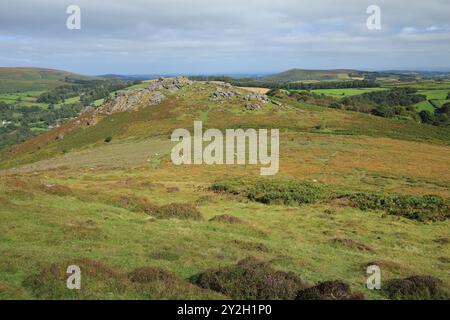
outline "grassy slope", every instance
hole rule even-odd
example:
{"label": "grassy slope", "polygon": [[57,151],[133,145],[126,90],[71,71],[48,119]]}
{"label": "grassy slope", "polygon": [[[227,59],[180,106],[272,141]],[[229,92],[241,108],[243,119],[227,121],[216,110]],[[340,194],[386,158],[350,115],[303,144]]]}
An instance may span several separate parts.
{"label": "grassy slope", "polygon": [[[184,279],[213,266],[224,266],[250,255],[269,261],[278,269],[293,271],[310,281],[341,278],[349,282],[353,289],[363,292],[371,298],[383,298],[382,294],[365,290],[365,264],[375,261],[382,267],[383,280],[415,274],[432,274],[449,283],[448,221],[428,224],[385,215],[379,212],[366,212],[332,203],[322,203],[297,207],[269,206],[237,200],[224,195],[213,194],[206,188],[215,180],[239,176],[258,177],[259,169],[253,166],[172,166],[169,157],[170,145],[166,138],[175,127],[192,128],[194,119],[202,119],[207,127],[273,127],[281,129],[281,153],[279,178],[294,178],[350,190],[368,190],[409,194],[439,194],[449,198],[449,130],[401,122],[360,114],[297,104],[289,111],[278,110],[271,104],[256,112],[243,111],[242,101],[235,100],[219,103],[209,101],[208,96],[215,86],[196,85],[192,88],[184,89],[160,105],[143,109],[137,112],[117,114],[106,117],[94,127],[82,127],[66,133],[64,139],[55,141],[58,131],[45,134],[1,154],[3,168],[29,163],[25,167],[3,172],[0,181],[1,197],[0,215],[2,222],[0,229],[0,297],[39,298],[23,284],[25,279],[50,263],[73,258],[89,257],[126,271],[142,266],[157,266],[174,272]],[[128,194],[142,196],[159,205],[175,202],[197,202],[205,221],[151,220],[148,215],[118,207],[107,201]],[[234,215],[245,221],[245,225],[230,225],[208,221],[212,216],[226,213]],[[335,244],[332,239],[345,237],[372,247],[374,251],[364,251]],[[43,184],[56,184],[68,187],[56,195],[43,191]],[[180,192],[168,193],[167,187],[178,187]],[[102,141],[109,135],[114,139],[109,145]],[[130,293],[120,297],[136,297]]]}
{"label": "grassy slope", "polygon": [[46,90],[65,84],[64,79],[67,77],[84,80],[92,79],[92,77],[78,75],[73,73],[57,70],[37,68],[18,68],[0,67],[0,94],[7,93],[12,93],[30,91],[41,91]]}

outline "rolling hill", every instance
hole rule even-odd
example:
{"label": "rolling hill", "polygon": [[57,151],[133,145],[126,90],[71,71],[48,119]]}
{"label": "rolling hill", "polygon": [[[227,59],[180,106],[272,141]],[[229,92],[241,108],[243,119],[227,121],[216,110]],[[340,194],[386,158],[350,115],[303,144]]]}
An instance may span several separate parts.
{"label": "rolling hill", "polygon": [[[427,275],[431,279],[439,279],[439,297],[444,297],[450,284],[448,247],[450,180],[448,160],[450,156],[450,129],[312,105],[259,94],[218,82],[193,82],[183,78],[148,81],[137,88],[122,91],[96,109],[92,109],[51,131],[0,152],[0,255],[0,297],[34,299],[112,298],[133,299],[296,298],[298,292],[326,280],[343,280],[352,292],[360,293],[370,299],[405,298],[389,291],[388,283],[416,275]],[[192,132],[194,120],[202,120],[204,128],[216,128],[223,132],[229,128],[278,128],[280,132],[280,170],[276,176],[262,178],[256,165],[174,165],[169,158],[174,143],[169,138],[174,129],[185,128]],[[68,264],[76,264],[86,271],[82,290],[67,290],[65,269]],[[374,291],[366,289],[367,265],[381,266],[383,289]]]}
{"label": "rolling hill", "polygon": [[0,67],[0,94],[5,93],[12,93],[30,91],[38,91],[52,89],[52,88],[66,84],[66,79],[75,80],[90,80],[97,79],[94,77],[86,76],[64,71],[51,69],[39,68],[15,67]]}
{"label": "rolling hill", "polygon": [[268,81],[286,82],[309,81],[327,81],[350,80],[354,79],[356,80],[363,79],[364,75],[368,73],[363,71],[347,69],[321,70],[292,69],[286,71],[265,77],[261,78],[261,80]]}

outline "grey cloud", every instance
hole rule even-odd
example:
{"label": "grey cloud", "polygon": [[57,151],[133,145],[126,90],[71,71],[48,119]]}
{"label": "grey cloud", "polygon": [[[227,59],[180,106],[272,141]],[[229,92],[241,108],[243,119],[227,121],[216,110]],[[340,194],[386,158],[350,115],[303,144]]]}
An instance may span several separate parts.
{"label": "grey cloud", "polygon": [[[376,32],[367,30],[365,23],[367,17],[366,9],[374,0],[316,0],[312,1],[298,0],[148,0],[109,1],[91,0],[33,1],[16,0],[12,2],[0,1],[0,65],[31,65],[62,68],[91,74],[113,72],[130,73],[195,72],[243,72],[274,71],[289,67],[319,68],[323,67],[398,68],[450,67],[449,55],[450,51],[448,17],[450,2],[446,0],[383,0],[375,1],[382,9],[382,30]],[[82,12],[82,31],[72,31],[65,29],[66,7],[70,4],[80,5]],[[384,58],[380,59],[379,54],[384,52]]]}

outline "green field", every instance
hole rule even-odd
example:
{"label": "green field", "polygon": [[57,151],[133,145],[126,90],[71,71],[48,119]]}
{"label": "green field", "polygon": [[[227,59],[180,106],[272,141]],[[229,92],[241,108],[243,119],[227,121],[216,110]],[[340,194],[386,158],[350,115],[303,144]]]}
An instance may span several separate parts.
{"label": "green field", "polygon": [[46,108],[49,105],[42,103],[40,103],[36,102],[37,97],[42,93],[45,91],[23,91],[25,92],[15,93],[8,93],[0,94],[0,101],[10,104],[27,107],[33,106],[37,106]]}
{"label": "green field", "polygon": [[326,95],[339,98],[358,95],[369,92],[378,91],[383,91],[388,89],[375,87],[376,88],[359,88],[337,89],[322,89],[312,90],[312,92]]}
{"label": "green field", "polygon": [[416,104],[414,106],[418,112],[423,111],[423,110],[428,111],[432,113],[434,112],[435,108],[428,100],[424,101],[423,101]]}

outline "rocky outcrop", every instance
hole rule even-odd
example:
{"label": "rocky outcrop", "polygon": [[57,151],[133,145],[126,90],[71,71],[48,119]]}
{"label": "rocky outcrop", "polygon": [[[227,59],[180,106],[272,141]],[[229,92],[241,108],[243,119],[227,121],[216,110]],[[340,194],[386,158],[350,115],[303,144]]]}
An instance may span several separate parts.
{"label": "rocky outcrop", "polygon": [[149,98],[148,103],[149,101],[149,105],[155,105],[160,104],[164,99],[165,101],[166,96],[159,91],[157,91]]}
{"label": "rocky outcrop", "polygon": [[110,114],[128,111],[135,111],[143,107],[160,104],[162,102],[166,99],[166,95],[162,91],[166,90],[169,93],[174,93],[184,87],[192,84],[192,81],[185,77],[178,77],[174,78],[162,78],[148,83],[148,87],[144,88],[117,92],[114,97],[93,112],[94,115],[106,114]]}
{"label": "rocky outcrop", "polygon": [[227,98],[238,97],[242,96],[242,95],[239,91],[235,90],[223,89],[225,88],[220,87],[216,87],[216,88],[211,95],[210,98],[213,101],[221,101]]}
{"label": "rocky outcrop", "polygon": [[264,104],[269,102],[269,101],[268,97],[264,94],[256,93],[252,93],[244,96],[244,100],[249,101],[256,101]]}
{"label": "rocky outcrop", "polygon": [[270,102],[268,96],[264,94],[256,93],[251,93],[245,94],[238,90],[232,89],[231,86],[226,86],[225,84],[217,87],[212,93],[210,97],[210,100],[215,102],[219,101],[223,101],[227,99],[234,98],[241,99],[245,101],[245,109],[250,111],[257,110],[261,109],[263,105]]}

